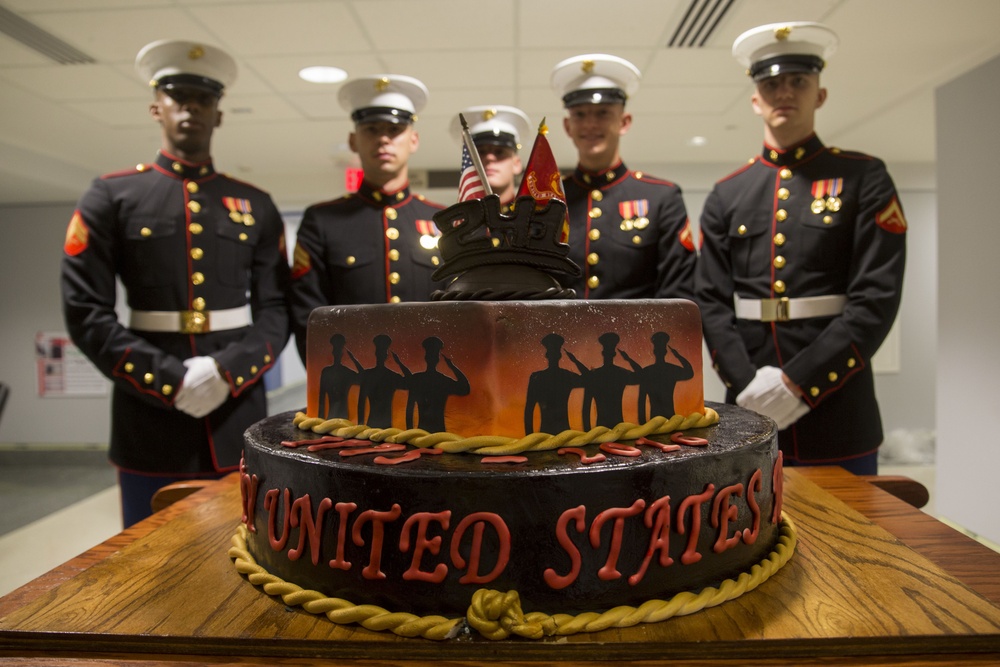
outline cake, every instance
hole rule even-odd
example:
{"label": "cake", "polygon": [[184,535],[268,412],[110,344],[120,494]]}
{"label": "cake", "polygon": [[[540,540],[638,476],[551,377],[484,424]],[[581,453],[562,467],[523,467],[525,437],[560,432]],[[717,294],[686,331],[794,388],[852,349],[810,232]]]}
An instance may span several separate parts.
{"label": "cake", "polygon": [[739,407],[704,403],[701,325],[697,305],[685,300],[579,301],[568,299],[550,272],[573,269],[558,238],[566,208],[560,200],[518,199],[514,215],[502,215],[495,195],[458,204],[435,215],[444,265],[439,272],[456,278],[432,303],[329,306],[315,310],[309,321],[306,410],[269,417],[247,430],[241,470],[242,519],[229,554],[246,578],[283,602],[339,622],[433,640],[475,631],[491,639],[561,635],[660,621],[722,603],[755,588],[784,564],[794,551],[795,533],[782,515],[782,469],[775,422]]}

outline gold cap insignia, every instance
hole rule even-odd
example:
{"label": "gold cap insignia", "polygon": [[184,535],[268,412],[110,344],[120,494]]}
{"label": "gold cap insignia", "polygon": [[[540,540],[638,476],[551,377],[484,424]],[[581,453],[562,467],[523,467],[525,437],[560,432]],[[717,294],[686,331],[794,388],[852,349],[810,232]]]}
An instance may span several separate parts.
{"label": "gold cap insignia", "polygon": [[788,39],[792,30],[791,26],[782,26],[774,30],[774,35],[776,40],[781,41]]}
{"label": "gold cap insignia", "polygon": [[581,61],[581,68],[582,72],[589,74],[593,72],[595,64],[593,60],[588,60]]}
{"label": "gold cap insignia", "polygon": [[205,52],[203,46],[194,46],[189,50],[188,54],[188,58],[192,60],[197,60],[205,56]]}
{"label": "gold cap insignia", "polygon": [[385,91],[388,87],[390,85],[390,81],[388,77],[381,77],[374,82],[374,86],[376,91],[381,92]]}
{"label": "gold cap insignia", "polygon": [[482,112],[482,120],[486,121],[490,120],[495,117],[497,113],[496,109],[487,109]]}

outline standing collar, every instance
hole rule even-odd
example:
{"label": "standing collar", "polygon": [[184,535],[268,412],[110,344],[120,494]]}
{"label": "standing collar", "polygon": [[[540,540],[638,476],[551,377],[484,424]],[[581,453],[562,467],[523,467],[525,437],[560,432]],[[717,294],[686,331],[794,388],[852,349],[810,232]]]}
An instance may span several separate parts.
{"label": "standing collar", "polygon": [[398,204],[404,201],[410,197],[410,189],[408,181],[401,189],[392,192],[386,191],[376,187],[366,180],[363,180],[358,190],[357,194],[361,197],[382,206],[388,206]]}
{"label": "standing collar", "polygon": [[621,179],[630,172],[621,160],[616,165],[607,170],[599,172],[588,172],[578,165],[574,172],[573,179],[589,187],[604,187]]}
{"label": "standing collar", "polygon": [[807,159],[822,151],[824,146],[817,135],[813,134],[802,142],[786,149],[781,149],[764,144],[761,157],[764,162],[778,166],[789,166]]}
{"label": "standing collar", "polygon": [[193,180],[202,179],[215,174],[214,166],[211,159],[203,162],[195,163],[189,162],[159,150],[155,162],[155,164],[161,171],[186,180]]}

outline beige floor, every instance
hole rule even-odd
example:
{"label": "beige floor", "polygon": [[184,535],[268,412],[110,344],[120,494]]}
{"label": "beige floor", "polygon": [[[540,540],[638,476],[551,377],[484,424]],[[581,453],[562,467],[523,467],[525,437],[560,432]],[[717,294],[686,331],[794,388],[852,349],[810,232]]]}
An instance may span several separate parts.
{"label": "beige floor", "polygon": [[[112,487],[44,518],[0,537],[0,595],[6,594],[49,570],[113,536],[121,530],[119,502],[117,488]],[[905,475],[920,481],[929,489],[931,496],[928,505],[922,510],[934,515],[934,466],[901,465],[880,467],[880,473]],[[981,540],[989,546],[1000,551],[997,545]]]}

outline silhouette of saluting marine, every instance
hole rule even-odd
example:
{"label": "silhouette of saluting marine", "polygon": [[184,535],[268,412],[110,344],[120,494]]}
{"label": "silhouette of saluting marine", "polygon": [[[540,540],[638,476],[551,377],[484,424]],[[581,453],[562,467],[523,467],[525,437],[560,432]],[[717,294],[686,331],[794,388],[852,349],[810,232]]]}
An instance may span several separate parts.
{"label": "silhouette of saluting marine", "polygon": [[[346,339],[341,333],[335,333],[330,339],[333,360],[332,364],[322,370],[320,381],[319,402],[318,415],[322,419],[348,418],[349,414],[348,403],[348,395],[351,386],[359,384],[359,375],[363,370],[362,366],[346,346]],[[341,362],[345,352],[350,357],[356,371]]]}
{"label": "silhouette of saluting marine", "polygon": [[[433,433],[445,431],[445,407],[449,396],[464,396],[469,394],[471,389],[469,381],[459,368],[446,356],[440,353],[444,344],[439,337],[427,337],[422,343],[425,351],[426,370],[415,374],[410,374],[408,370],[402,366],[406,380],[408,395],[406,410],[406,425],[408,429],[414,427],[413,414],[416,407],[418,419],[416,427]],[[443,358],[455,377],[451,378],[437,370],[438,363]]]}

